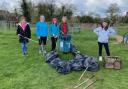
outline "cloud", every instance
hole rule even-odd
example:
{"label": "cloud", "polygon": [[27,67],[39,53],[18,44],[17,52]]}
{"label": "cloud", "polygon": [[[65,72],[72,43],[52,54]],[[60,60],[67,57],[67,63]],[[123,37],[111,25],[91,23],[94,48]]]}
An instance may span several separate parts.
{"label": "cloud", "polygon": [[76,13],[78,14],[82,13],[81,12],[85,14],[94,13],[98,14],[103,17],[106,16],[106,11],[110,4],[115,3],[117,3],[120,9],[121,9],[121,13],[119,14],[123,14],[128,11],[128,7],[127,3],[128,5],[128,0],[73,0],[75,5],[76,5],[77,9],[78,9]]}
{"label": "cloud", "polygon": [[0,3],[0,9],[3,9],[1,10],[5,9],[9,11],[11,11],[15,9],[13,8],[18,8],[19,6],[19,1],[21,0],[1,0]]}
{"label": "cloud", "polygon": [[[106,13],[106,10],[111,3],[117,3],[121,10],[121,14],[122,12],[123,14],[128,11],[128,7],[127,3],[128,5],[128,0],[56,0],[56,2],[69,3],[75,4],[73,5],[75,6],[77,10],[73,13],[75,13],[75,15],[87,14],[92,13],[96,13],[100,15],[100,16],[104,16],[106,15],[105,11]],[[1,3],[5,3],[3,4],[7,6],[5,7],[9,9],[9,10],[13,10],[15,6],[16,7],[18,8],[19,5],[18,2],[19,1],[21,0],[1,0],[0,5],[0,6],[4,5]],[[41,0],[37,0],[36,2],[40,1]],[[2,8],[4,8],[3,6]]]}

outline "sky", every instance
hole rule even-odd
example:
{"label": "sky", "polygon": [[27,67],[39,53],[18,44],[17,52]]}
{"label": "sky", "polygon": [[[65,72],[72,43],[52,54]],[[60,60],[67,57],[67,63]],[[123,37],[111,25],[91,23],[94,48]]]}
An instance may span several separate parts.
{"label": "sky", "polygon": [[[75,8],[76,6],[76,11],[73,13],[76,15],[81,15],[85,14],[87,15],[93,13],[98,14],[102,17],[106,16],[106,13],[105,12],[107,8],[108,8],[111,3],[117,3],[121,10],[121,13],[119,13],[124,15],[128,10],[128,0],[59,0],[60,2],[65,3],[69,3],[74,4]],[[5,9],[5,7],[10,11],[11,11],[15,8],[20,8],[18,7],[19,5],[19,1],[21,0],[1,0],[0,5],[0,9]],[[41,0],[34,0],[32,1],[38,2]],[[4,6],[5,5],[7,6]]]}

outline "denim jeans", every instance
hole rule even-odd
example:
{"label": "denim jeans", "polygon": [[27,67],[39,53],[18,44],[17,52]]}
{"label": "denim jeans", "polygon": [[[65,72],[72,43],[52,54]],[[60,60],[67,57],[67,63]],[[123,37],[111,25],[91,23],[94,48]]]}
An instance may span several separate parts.
{"label": "denim jeans", "polygon": [[23,42],[22,44],[21,42],[21,46],[23,55],[26,55],[27,51],[27,42]]}

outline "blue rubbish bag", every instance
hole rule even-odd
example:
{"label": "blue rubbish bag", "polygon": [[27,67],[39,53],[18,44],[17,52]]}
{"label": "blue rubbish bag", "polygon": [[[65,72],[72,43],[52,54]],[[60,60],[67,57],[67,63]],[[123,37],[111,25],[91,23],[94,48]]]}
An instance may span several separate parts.
{"label": "blue rubbish bag", "polygon": [[66,53],[70,52],[71,48],[71,35],[62,35],[60,38],[60,51]]}

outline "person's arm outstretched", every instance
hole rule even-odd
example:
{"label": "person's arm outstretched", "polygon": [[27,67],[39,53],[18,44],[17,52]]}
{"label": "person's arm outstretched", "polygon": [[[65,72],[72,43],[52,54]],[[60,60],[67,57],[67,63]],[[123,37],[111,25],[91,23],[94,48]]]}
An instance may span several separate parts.
{"label": "person's arm outstretched", "polygon": [[93,31],[94,33],[98,35],[99,33],[99,28],[95,28]]}

